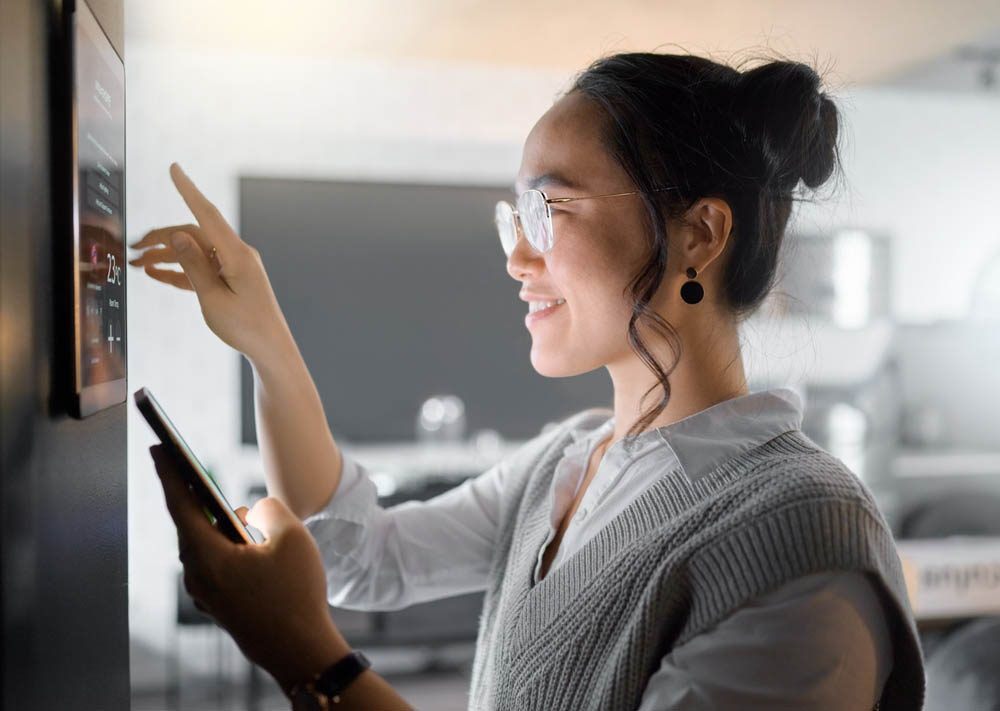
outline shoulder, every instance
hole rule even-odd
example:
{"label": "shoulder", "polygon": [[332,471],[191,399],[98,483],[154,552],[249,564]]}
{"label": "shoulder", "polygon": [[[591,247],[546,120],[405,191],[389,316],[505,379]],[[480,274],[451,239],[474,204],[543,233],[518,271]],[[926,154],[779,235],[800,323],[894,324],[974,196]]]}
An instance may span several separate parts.
{"label": "shoulder", "polygon": [[877,514],[877,506],[871,493],[860,477],[841,460],[815,443],[800,430],[790,430],[757,447],[746,455],[744,464],[748,470],[740,479],[741,489],[745,489],[749,505],[774,509],[800,504],[830,502],[855,505]]}
{"label": "shoulder", "polygon": [[892,532],[867,486],[842,461],[817,445],[799,430],[791,430],[762,445],[742,459],[740,470],[734,469],[726,482],[715,481],[716,493],[709,494],[700,543],[691,564],[730,567],[733,575],[742,576],[740,569],[750,559],[754,570],[769,569],[773,575],[754,592],[758,594],[797,577],[827,570],[867,570],[889,579],[891,587],[901,588],[902,578]]}

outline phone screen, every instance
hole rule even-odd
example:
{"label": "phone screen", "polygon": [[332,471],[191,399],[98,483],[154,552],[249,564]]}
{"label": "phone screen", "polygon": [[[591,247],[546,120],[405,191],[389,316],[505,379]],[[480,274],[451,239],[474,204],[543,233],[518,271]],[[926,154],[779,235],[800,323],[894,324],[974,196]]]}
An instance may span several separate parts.
{"label": "phone screen", "polygon": [[236,542],[254,543],[258,541],[237,516],[212,475],[200,462],[149,390],[145,387],[135,392],[135,401],[140,411],[162,442],[184,459],[189,466],[188,481],[200,498],[210,521]]}

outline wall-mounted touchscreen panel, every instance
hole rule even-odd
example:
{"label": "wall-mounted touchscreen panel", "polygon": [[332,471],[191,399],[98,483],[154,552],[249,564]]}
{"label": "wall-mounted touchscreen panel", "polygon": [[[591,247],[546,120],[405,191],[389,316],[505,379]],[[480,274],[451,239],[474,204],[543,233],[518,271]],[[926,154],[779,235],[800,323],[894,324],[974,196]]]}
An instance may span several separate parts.
{"label": "wall-mounted touchscreen panel", "polygon": [[76,387],[79,398],[79,415],[84,416],[125,400],[127,392],[126,376],[125,201],[125,80],[123,63],[85,2],[79,0],[74,15],[74,91],[73,95],[75,172],[74,187],[74,235],[76,258],[75,291],[76,361]]}

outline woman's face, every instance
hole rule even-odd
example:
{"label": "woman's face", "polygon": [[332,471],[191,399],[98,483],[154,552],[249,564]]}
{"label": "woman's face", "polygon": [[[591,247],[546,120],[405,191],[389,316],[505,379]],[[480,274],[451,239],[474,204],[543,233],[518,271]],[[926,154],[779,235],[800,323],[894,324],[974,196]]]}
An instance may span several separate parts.
{"label": "woman's face", "polygon": [[[532,337],[531,362],[538,373],[552,378],[579,374],[635,357],[626,338],[631,311],[627,285],[646,260],[648,247],[648,216],[639,194],[551,205],[554,240],[552,249],[544,254],[537,253],[521,235],[507,262],[508,273],[522,284],[520,296],[528,302],[566,300],[537,319],[529,315],[527,326]],[[550,198],[600,195],[635,190],[634,185],[601,143],[601,110],[581,93],[573,92],[562,98],[537,122],[525,142],[515,190],[518,194],[529,188],[541,189]]]}

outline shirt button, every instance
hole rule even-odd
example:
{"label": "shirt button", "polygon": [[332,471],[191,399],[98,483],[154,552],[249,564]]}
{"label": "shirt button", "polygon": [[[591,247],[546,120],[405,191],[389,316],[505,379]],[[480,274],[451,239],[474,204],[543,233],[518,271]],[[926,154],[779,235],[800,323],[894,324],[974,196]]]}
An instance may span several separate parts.
{"label": "shirt button", "polygon": [[584,507],[578,510],[574,518],[575,521],[579,522],[585,519],[588,513],[587,509]]}

